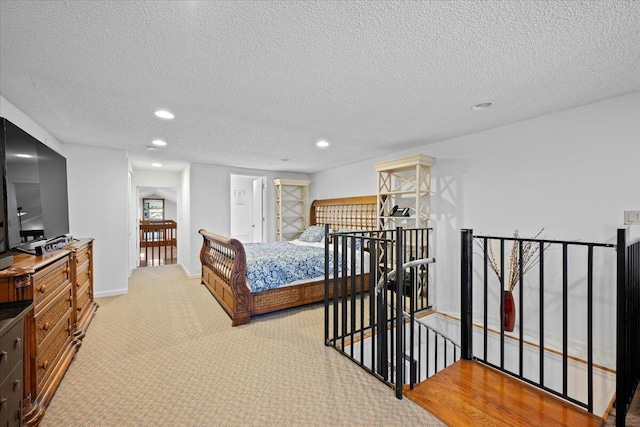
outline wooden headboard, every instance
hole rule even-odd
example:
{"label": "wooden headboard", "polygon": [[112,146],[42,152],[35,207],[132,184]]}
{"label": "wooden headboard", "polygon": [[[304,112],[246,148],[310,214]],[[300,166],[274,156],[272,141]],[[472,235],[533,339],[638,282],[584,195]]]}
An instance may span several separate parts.
{"label": "wooden headboard", "polygon": [[371,195],[369,196],[362,196],[330,199],[314,200],[311,205],[310,220],[310,225],[320,225],[329,224],[330,229],[335,232],[341,229],[374,230],[378,229],[377,218],[377,195]]}

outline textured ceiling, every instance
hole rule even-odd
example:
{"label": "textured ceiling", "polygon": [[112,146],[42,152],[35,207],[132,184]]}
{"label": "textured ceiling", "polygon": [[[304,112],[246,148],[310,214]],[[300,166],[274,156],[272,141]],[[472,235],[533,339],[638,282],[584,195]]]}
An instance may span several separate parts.
{"label": "textured ceiling", "polygon": [[[486,129],[640,90],[640,2],[631,1],[474,1],[375,2],[133,1],[1,1],[0,6],[0,94],[62,142],[127,149],[135,169],[148,169],[152,160],[162,162],[168,170],[178,170],[191,161],[270,170],[313,172]],[[161,121],[152,114],[158,108],[168,109],[177,116],[173,121]],[[150,153],[145,149],[154,138],[165,139],[169,145]],[[493,109],[472,112],[471,105],[493,101]],[[332,144],[327,150],[316,149],[315,142],[322,137]]]}

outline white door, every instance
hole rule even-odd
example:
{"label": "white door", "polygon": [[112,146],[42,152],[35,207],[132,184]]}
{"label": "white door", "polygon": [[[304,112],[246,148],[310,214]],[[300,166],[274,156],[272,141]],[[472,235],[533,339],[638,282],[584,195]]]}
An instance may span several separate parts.
{"label": "white door", "polygon": [[252,241],[255,243],[263,242],[264,215],[263,208],[263,200],[264,182],[263,178],[258,178],[253,180],[253,184],[252,225],[251,223],[252,231]]}

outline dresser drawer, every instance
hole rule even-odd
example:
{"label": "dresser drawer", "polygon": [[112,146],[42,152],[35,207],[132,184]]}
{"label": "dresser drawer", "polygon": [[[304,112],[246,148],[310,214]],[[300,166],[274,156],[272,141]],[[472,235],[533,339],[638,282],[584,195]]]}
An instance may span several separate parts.
{"label": "dresser drawer", "polygon": [[91,273],[88,267],[88,263],[83,266],[83,268],[77,270],[76,273],[76,286],[78,289],[90,283],[91,277]]}
{"label": "dresser drawer", "polygon": [[63,318],[68,317],[72,309],[72,293],[70,283],[59,295],[55,300],[51,300],[46,306],[42,307],[41,311],[37,314],[35,323],[36,325],[36,343],[39,348],[42,343],[56,327],[56,326]]}
{"label": "dresser drawer", "polygon": [[52,370],[54,365],[56,364],[62,351],[71,340],[71,318],[69,314],[57,325],[37,352],[36,361],[36,379],[37,389],[41,390],[42,384]]}
{"label": "dresser drawer", "polygon": [[0,385],[0,426],[19,426],[21,418],[22,395],[23,385],[23,365],[21,361],[9,374],[5,380]]}
{"label": "dresser drawer", "polygon": [[59,289],[70,283],[70,272],[69,257],[64,257],[34,274],[33,277],[33,291],[36,309],[35,307],[36,315],[44,303],[55,295]]}
{"label": "dresser drawer", "polygon": [[80,318],[89,306],[91,302],[91,287],[87,284],[78,291],[77,298],[77,304],[78,318]]}
{"label": "dresser drawer", "polygon": [[21,318],[7,333],[0,338],[0,383],[4,380],[4,374],[11,371],[16,365],[22,361],[23,355],[23,322]]}
{"label": "dresser drawer", "polygon": [[86,246],[76,252],[75,257],[76,263],[76,267],[79,269],[85,265],[89,264],[92,258],[91,249],[87,246]]}

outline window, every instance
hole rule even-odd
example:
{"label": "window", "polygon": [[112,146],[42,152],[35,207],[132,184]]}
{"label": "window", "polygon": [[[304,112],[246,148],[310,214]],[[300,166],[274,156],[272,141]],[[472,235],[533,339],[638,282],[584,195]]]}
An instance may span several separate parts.
{"label": "window", "polygon": [[143,215],[142,219],[145,221],[164,221],[164,199],[143,198]]}

